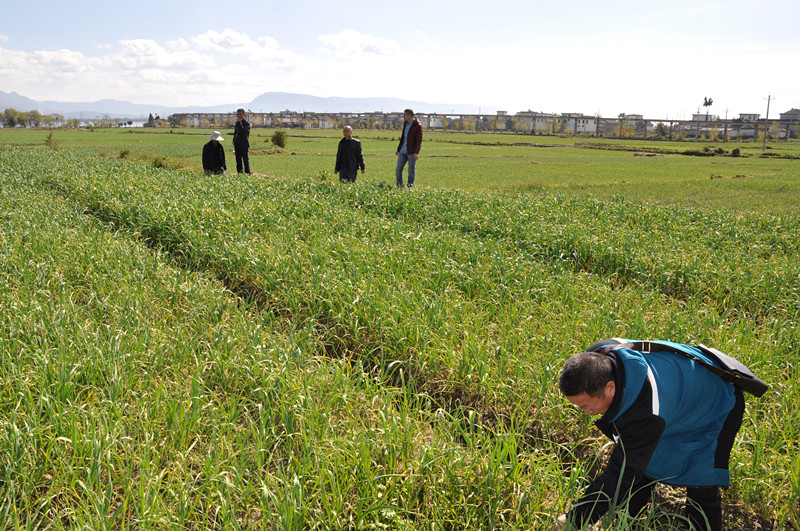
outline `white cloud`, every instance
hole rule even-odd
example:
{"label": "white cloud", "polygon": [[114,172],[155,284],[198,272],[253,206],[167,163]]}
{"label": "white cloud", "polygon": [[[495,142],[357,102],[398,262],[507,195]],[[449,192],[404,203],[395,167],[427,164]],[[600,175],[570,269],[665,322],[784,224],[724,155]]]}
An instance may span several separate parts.
{"label": "white cloud", "polygon": [[163,69],[169,71],[190,71],[195,69],[212,67],[216,64],[213,58],[188,49],[182,50],[169,51],[154,41],[142,39],[120,41],[123,47],[121,52],[108,55],[107,60],[111,69],[119,67],[129,70],[152,70]]}
{"label": "white cloud", "polygon": [[178,39],[167,41],[167,46],[174,50],[179,51],[185,51],[190,49],[190,45],[189,42],[182,38],[178,38]]}
{"label": "white cloud", "polygon": [[31,56],[32,61],[35,66],[46,68],[58,73],[79,72],[84,72],[93,68],[92,61],[88,60],[82,53],[64,49],[52,51],[43,50],[34,52]]}
{"label": "white cloud", "polygon": [[0,42],[8,42],[9,39],[8,38],[6,35],[0,33]]}
{"label": "white cloud", "polygon": [[23,72],[29,60],[30,54],[27,53],[0,47],[0,75],[6,76],[14,74],[18,72]]}
{"label": "white cloud", "polygon": [[227,27],[221,32],[210,30],[203,34],[192,37],[192,41],[200,50],[207,51],[217,51],[233,53],[246,53],[251,54],[261,49],[278,49],[278,44],[276,40],[267,36],[261,37],[255,41],[246,34],[237,32]]}
{"label": "white cloud", "polygon": [[363,55],[394,56],[400,53],[401,49],[395,41],[391,40],[364,34],[352,29],[348,29],[336,34],[325,34],[317,37],[324,45],[323,50],[333,53],[336,57],[343,58],[357,57]]}
{"label": "white cloud", "polygon": [[320,64],[302,55],[283,49],[274,38],[267,36],[252,38],[247,34],[226,29],[220,32],[210,30],[205,33],[163,41],[148,39],[130,39],[118,41],[109,49],[95,46],[91,55],[68,49],[28,51],[10,50],[0,46],[0,81],[2,85],[33,99],[52,99],[64,101],[88,101],[107,98],[121,99],[139,103],[154,103],[168,105],[208,105],[226,102],[246,102],[266,91],[290,90],[293,85],[298,92],[311,80],[320,76]]}
{"label": "white cloud", "polygon": [[[227,56],[241,56],[243,61],[261,68],[270,68],[291,69],[295,63],[302,61],[302,57],[298,55],[281,48],[278,42],[273,37],[265,36],[254,39],[246,34],[227,28],[220,32],[209,30],[205,33],[197,35],[191,38],[191,44],[200,52],[206,54],[223,54]],[[169,43],[177,47],[190,45],[185,41],[181,40]]]}

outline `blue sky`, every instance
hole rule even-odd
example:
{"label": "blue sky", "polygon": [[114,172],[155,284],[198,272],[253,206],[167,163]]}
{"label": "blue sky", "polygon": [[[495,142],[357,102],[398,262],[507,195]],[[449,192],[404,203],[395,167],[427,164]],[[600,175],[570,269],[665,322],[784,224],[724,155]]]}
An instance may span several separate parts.
{"label": "blue sky", "polygon": [[284,0],[280,2],[239,0],[234,2],[143,0],[133,3],[39,0],[34,4],[7,1],[0,24],[0,90],[39,100],[88,101],[109,98],[139,103],[182,106],[248,102],[267,91],[297,92],[319,96],[398,97],[434,103],[466,104],[509,111],[578,112],[614,116],[625,111],[655,118],[689,118],[709,96],[715,100],[711,113],[735,118],[740,113],[766,114],[767,95],[773,95],[770,118],[800,105],[800,1],[788,0],[632,2],[507,0],[443,2],[409,0],[390,2]]}

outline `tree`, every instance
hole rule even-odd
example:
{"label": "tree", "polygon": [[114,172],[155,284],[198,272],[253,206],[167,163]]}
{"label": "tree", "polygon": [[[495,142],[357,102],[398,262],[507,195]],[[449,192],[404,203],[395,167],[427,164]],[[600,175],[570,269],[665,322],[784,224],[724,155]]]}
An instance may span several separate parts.
{"label": "tree", "polygon": [[16,109],[12,108],[5,108],[3,115],[3,125],[6,127],[16,127],[19,122],[19,113]]}
{"label": "tree", "polygon": [[37,110],[31,110],[28,114],[29,119],[29,123],[31,127],[41,127],[43,121],[43,117],[41,113]]}
{"label": "tree", "polygon": [[284,131],[277,131],[272,135],[271,140],[272,144],[283,149],[287,148],[286,147],[288,138],[288,134]]}
{"label": "tree", "polygon": [[17,124],[22,127],[28,127],[29,123],[29,114],[30,113],[22,111],[24,112],[18,112],[17,115]]}
{"label": "tree", "polygon": [[52,122],[54,126],[59,126],[64,124],[64,116],[60,114],[56,113],[52,113],[49,115],[52,119]]}
{"label": "tree", "polygon": [[48,136],[45,141],[45,145],[54,150],[56,150],[59,148],[59,144],[57,140],[53,135],[54,134],[51,130]]}

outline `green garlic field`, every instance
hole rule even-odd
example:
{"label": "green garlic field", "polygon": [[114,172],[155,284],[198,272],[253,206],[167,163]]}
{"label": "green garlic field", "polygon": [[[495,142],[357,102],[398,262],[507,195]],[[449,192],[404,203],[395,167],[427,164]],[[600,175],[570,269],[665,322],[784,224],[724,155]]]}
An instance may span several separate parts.
{"label": "green garlic field", "polygon": [[[139,150],[171,160],[174,170],[116,156],[128,133],[73,133],[52,150],[30,132],[1,131],[0,140],[0,522],[10,529],[548,529],[602,465],[609,442],[558,393],[557,377],[566,357],[607,336],[704,343],[736,356],[772,386],[764,398],[750,398],[731,461],[732,487],[723,494],[726,529],[797,529],[800,524],[799,392],[800,310],[800,159],[705,159],[677,155],[646,161],[606,150],[440,142],[430,134],[414,190],[394,189],[391,133],[364,136],[368,173],[354,185],[342,185],[330,176],[335,137],[290,136],[290,153],[253,155],[256,176],[204,176],[199,170],[199,135],[151,136]],[[680,496],[664,488],[641,526],[671,530],[679,523]],[[634,529],[634,521],[605,519],[602,529]],[[652,173],[665,176],[655,185],[646,178]],[[708,191],[718,186],[720,205]],[[689,176],[669,184],[669,175]]]}

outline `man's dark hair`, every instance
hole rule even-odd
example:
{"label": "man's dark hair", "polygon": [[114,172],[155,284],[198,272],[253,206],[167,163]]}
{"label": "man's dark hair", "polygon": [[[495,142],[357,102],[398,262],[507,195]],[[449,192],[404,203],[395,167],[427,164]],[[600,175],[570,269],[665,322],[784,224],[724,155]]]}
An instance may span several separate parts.
{"label": "man's dark hair", "polygon": [[415,115],[413,110],[409,108],[408,108],[404,110],[404,114],[409,114],[413,117]]}
{"label": "man's dark hair", "polygon": [[565,363],[559,379],[559,387],[564,396],[574,396],[584,393],[593,397],[601,397],[606,384],[614,379],[613,364],[607,356],[596,352],[582,352],[569,357]]}
{"label": "man's dark hair", "polygon": [[238,113],[240,112],[245,113],[245,110],[242,108],[238,108],[236,112]]}

